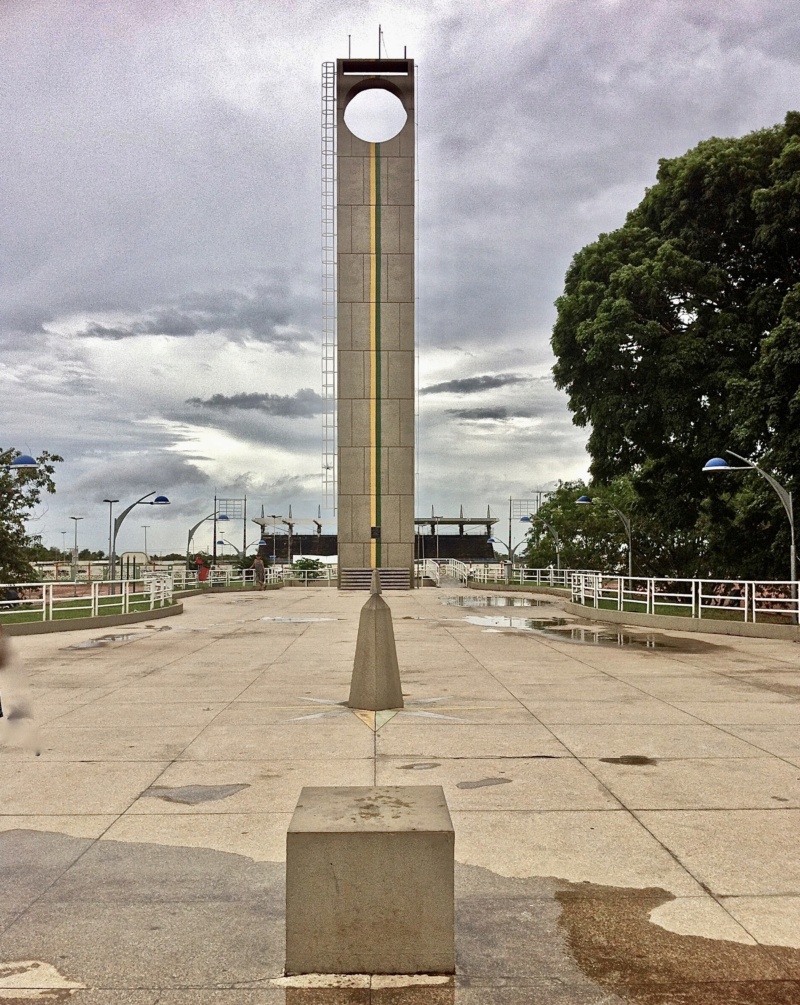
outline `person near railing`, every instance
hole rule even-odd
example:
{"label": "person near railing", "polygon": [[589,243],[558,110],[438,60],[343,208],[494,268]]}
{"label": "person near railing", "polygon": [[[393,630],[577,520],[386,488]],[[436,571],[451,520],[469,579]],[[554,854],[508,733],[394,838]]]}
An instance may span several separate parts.
{"label": "person near railing", "polygon": [[256,586],[260,590],[264,590],[266,586],[265,565],[260,555],[256,555],[251,566],[254,573]]}

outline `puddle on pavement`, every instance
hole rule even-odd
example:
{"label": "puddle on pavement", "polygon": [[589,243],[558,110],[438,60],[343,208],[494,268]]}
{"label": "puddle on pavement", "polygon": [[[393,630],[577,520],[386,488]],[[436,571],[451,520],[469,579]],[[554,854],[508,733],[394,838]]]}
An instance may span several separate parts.
{"label": "puddle on pavement", "polygon": [[616,630],[607,626],[583,625],[563,618],[533,619],[499,615],[487,616],[470,615],[462,619],[472,624],[483,626],[488,630],[516,629],[535,633],[556,641],[621,648],[625,647],[656,650],[661,649],[684,653],[699,653],[716,651],[724,647],[696,639],[674,638],[658,633],[633,634]]}
{"label": "puddle on pavement", "polygon": [[456,783],[456,787],[460,789],[473,789],[500,785],[513,782],[511,778],[490,777],[474,781],[464,781]]}
{"label": "puddle on pavement", "polygon": [[622,755],[618,757],[609,757],[601,758],[598,760],[607,763],[626,765],[655,765],[658,763],[655,759],[642,755],[634,755]]}
{"label": "puddle on pavement", "polygon": [[[454,864],[458,987],[416,987],[403,992],[386,982],[371,982],[373,989],[288,987],[283,991],[230,991],[234,998],[265,995],[293,1005],[353,1005],[358,1002],[448,1005],[458,1001],[523,1003],[682,1005],[786,1005],[797,1002],[800,950],[783,945],[756,945],[711,897],[677,897],[660,887],[613,887],[587,879],[608,869],[602,856],[588,855],[575,881],[547,876],[513,877],[476,865]],[[79,981],[92,987],[99,972],[106,987],[153,988],[141,1000],[175,1000],[171,987],[192,987],[191,1001],[225,997],[218,984],[263,988],[265,961],[284,961],[285,863],[209,848],[104,840],[101,854],[83,856],[86,840],[57,833],[15,828],[0,834],[0,862],[21,863],[25,877],[46,877],[24,885],[18,916],[4,933],[4,961],[0,967],[0,999],[56,1001],[82,1000]],[[49,913],[45,930],[36,911],[28,911],[47,884],[58,909]],[[176,925],[175,915],[188,904],[202,908],[202,925]],[[255,818],[234,822],[235,832],[259,834]],[[53,880],[48,878],[53,862],[80,862]],[[44,973],[42,960],[32,960],[32,944],[56,972]],[[563,868],[575,870],[573,855],[566,849]],[[692,908],[700,900],[708,912],[699,918]],[[679,934],[686,925],[704,935]],[[102,932],[103,938],[86,938],[86,932]],[[507,836],[499,835],[498,859]],[[129,910],[130,904],[146,904],[143,910]],[[594,837],[590,848],[603,847]]]}
{"label": "puddle on pavement", "polygon": [[527,597],[486,596],[482,595],[470,596],[454,595],[441,598],[444,605],[469,608],[490,607],[530,607],[549,606],[551,602],[532,599]]}
{"label": "puddle on pavement", "polygon": [[135,633],[127,633],[107,635],[91,639],[65,647],[64,650],[79,650],[99,648],[105,647],[115,643],[123,642],[127,642],[146,637],[150,633],[139,632]]}
{"label": "puddle on pavement", "polygon": [[190,805],[196,805],[200,803],[225,799],[249,787],[249,784],[243,783],[239,784],[217,785],[191,785],[179,787],[159,786],[153,786],[142,793],[143,796],[158,798],[169,802]]}
{"label": "puddle on pavement", "polygon": [[304,623],[327,622],[331,622],[339,620],[338,618],[320,617],[263,617],[258,620],[269,622],[280,623]]}

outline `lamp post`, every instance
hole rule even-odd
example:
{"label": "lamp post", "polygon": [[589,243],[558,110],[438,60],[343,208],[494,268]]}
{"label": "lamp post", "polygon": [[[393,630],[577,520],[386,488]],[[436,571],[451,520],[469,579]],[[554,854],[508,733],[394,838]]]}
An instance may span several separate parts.
{"label": "lamp post", "polygon": [[66,557],[67,552],[66,545],[66,537],[67,531],[65,530],[60,532],[62,535],[62,551]]}
{"label": "lamp post", "polygon": [[538,521],[546,528],[553,538],[555,546],[557,562],[556,566],[558,571],[560,571],[560,553],[561,545],[560,538],[556,530],[546,521],[541,516],[535,515],[520,517],[520,522],[531,523]]}
{"label": "lamp post", "polygon": [[267,514],[268,517],[273,520],[273,549],[272,558],[274,565],[277,561],[276,548],[276,521],[282,518],[282,514]]}
{"label": "lamp post", "polygon": [[511,570],[513,567],[513,557],[518,548],[525,544],[524,539],[511,548],[507,542],[495,537],[489,537],[486,542],[493,545],[496,544],[500,544],[506,547],[508,553],[507,566],[505,580],[506,582],[510,581]]}
{"label": "lamp post", "polygon": [[[215,514],[213,512],[200,520],[189,530],[187,539],[186,560],[187,569],[189,565],[189,559],[193,537],[198,528],[205,522],[213,518]],[[217,518],[216,522],[226,522],[230,519],[225,515],[221,515],[217,514]]]}
{"label": "lamp post", "polygon": [[73,571],[73,582],[77,579],[78,546],[78,522],[83,519],[83,517],[75,516],[71,516],[70,519],[74,521],[74,541],[72,567]]}
{"label": "lamp post", "polygon": [[598,501],[605,505],[616,513],[622,521],[627,535],[628,543],[628,577],[632,579],[632,538],[631,519],[627,516],[613,504],[604,498],[596,497],[592,498],[588,496],[584,495],[577,498],[577,504],[582,505],[591,505]]}
{"label": "lamp post", "polygon": [[148,556],[147,545],[147,530],[152,525],[141,525],[144,532],[144,552],[145,556]]}
{"label": "lamp post", "polygon": [[170,500],[164,495],[157,495],[156,498],[148,502],[150,496],[155,495],[155,491],[151,491],[130,505],[117,516],[113,523],[113,532],[111,538],[111,543],[109,561],[111,568],[115,570],[116,560],[116,540],[121,526],[124,520],[134,507],[141,504],[161,506],[170,504]]}
{"label": "lamp post", "polygon": [[108,561],[107,580],[113,580],[115,570],[111,560],[113,541],[113,504],[119,501],[118,499],[104,499],[103,501],[109,504],[109,534],[108,557]]}
{"label": "lamp post", "polygon": [[783,506],[789,520],[790,528],[790,573],[793,599],[797,595],[796,582],[796,555],[794,521],[792,493],[786,489],[772,476],[751,461],[729,450],[724,451],[744,464],[733,466],[722,458],[715,457],[706,462],[702,470],[707,473],[738,470],[754,470],[766,480],[777,494]]}

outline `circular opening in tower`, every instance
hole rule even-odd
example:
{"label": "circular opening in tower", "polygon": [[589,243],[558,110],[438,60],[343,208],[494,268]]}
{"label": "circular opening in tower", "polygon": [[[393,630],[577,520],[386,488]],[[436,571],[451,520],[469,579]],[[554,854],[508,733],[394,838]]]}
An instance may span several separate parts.
{"label": "circular opening in tower", "polygon": [[373,87],[358,93],[350,100],[345,109],[344,120],[349,130],[359,139],[372,143],[386,142],[398,134],[406,123],[407,114],[399,98],[386,89],[379,87]]}

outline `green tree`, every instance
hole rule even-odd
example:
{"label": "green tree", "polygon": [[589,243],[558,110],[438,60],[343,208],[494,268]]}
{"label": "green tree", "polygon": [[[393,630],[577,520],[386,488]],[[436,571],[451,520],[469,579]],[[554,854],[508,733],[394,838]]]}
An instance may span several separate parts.
{"label": "green tree", "polygon": [[38,578],[31,562],[36,560],[37,548],[41,548],[41,537],[28,534],[26,523],[31,518],[44,493],[55,493],[55,464],[64,460],[60,456],[44,452],[36,459],[39,465],[36,469],[9,470],[8,465],[21,453],[13,448],[0,451],[0,582],[15,582],[34,581]]}
{"label": "green tree", "polygon": [[619,230],[601,236],[576,255],[567,274],[551,342],[558,360],[554,372],[557,386],[566,389],[576,424],[590,427],[591,475],[600,487],[628,475],[636,497],[635,509],[650,528],[640,550],[653,571],[666,575],[787,576],[788,522],[773,490],[755,475],[709,477],[700,471],[707,458],[728,449],[753,458],[792,490],[800,483],[800,115],[789,112],[784,124],[735,139],[710,138],[680,157],[661,161],[656,182]]}

